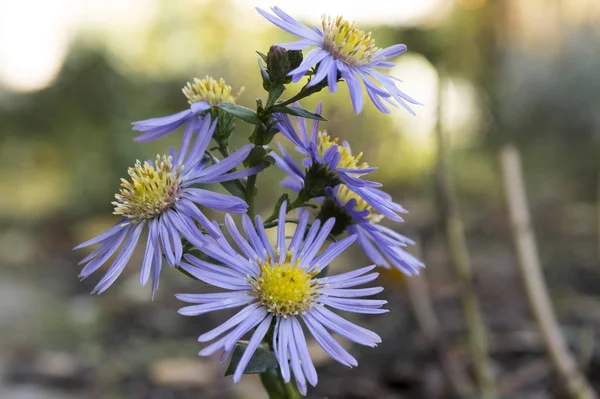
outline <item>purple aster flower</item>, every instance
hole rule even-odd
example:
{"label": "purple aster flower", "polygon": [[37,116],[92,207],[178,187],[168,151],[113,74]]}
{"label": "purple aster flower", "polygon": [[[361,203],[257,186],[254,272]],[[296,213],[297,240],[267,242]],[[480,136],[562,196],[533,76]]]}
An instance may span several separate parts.
{"label": "purple aster flower", "polygon": [[[279,167],[288,174],[281,185],[299,193],[314,184],[310,180],[315,178],[315,169],[320,169],[320,174],[329,173],[330,181],[321,193],[316,197],[325,197],[322,209],[326,217],[334,215],[338,217],[343,228],[337,227],[334,231],[337,235],[347,227],[349,233],[357,235],[358,241],[371,260],[378,265],[389,267],[391,264],[407,275],[417,274],[419,269],[424,267],[423,263],[404,250],[407,245],[414,245],[413,241],[378,223],[385,217],[396,222],[404,221],[398,214],[407,212],[403,207],[392,200],[391,196],[378,188],[381,184],[364,180],[360,175],[376,170],[365,163],[358,163],[363,153],[353,156],[348,142],[339,143],[338,139],[332,139],[325,131],[320,132],[318,128],[319,121],[313,120],[310,135],[304,118],[297,117],[297,131],[288,115],[275,115],[280,121],[278,126],[282,134],[296,145],[296,150],[305,156],[301,168],[280,144],[279,147],[281,154],[271,153]],[[315,112],[321,113],[320,102]]]}
{"label": "purple aster flower", "polygon": [[196,78],[193,83],[188,82],[182,90],[188,101],[190,108],[168,116],[133,122],[133,130],[139,131],[144,133],[135,138],[137,141],[144,142],[155,140],[172,132],[184,124],[193,122],[199,130],[203,125],[194,122],[203,120],[203,113],[213,107],[223,102],[228,102],[235,103],[236,99],[243,90],[243,87],[235,96],[231,94],[232,90],[231,86],[226,85],[222,78],[218,81],[208,76],[201,80]]}
{"label": "purple aster flower", "polygon": [[226,173],[237,166],[247,157],[253,146],[248,144],[218,163],[208,166],[208,159],[203,156],[216,125],[216,121],[212,123],[208,114],[192,146],[192,135],[200,121],[194,121],[186,127],[181,147],[177,155],[158,157],[154,163],[148,161],[143,164],[139,161],[127,171],[132,181],[123,179],[119,193],[115,195],[114,213],[123,217],[115,226],[98,236],[75,247],[77,249],[96,244],[102,244],[79,263],[84,265],[79,277],[85,279],[103,265],[114,253],[119,253],[92,293],[102,293],[115,281],[125,268],[140,238],[143,229],[147,226],[148,236],[140,277],[141,284],[145,285],[152,273],[152,289],[153,295],[158,285],[163,255],[171,267],[180,263],[183,250],[181,236],[198,246],[200,238],[195,222],[199,223],[210,234],[221,234],[196,205],[200,205],[222,211],[236,213],[245,213],[248,207],[244,200],[192,186],[232,180],[257,173],[262,167],[258,167]]}
{"label": "purple aster flower", "polygon": [[339,16],[335,19],[328,16],[323,16],[321,28],[314,26],[310,28],[299,22],[277,7],[271,7],[274,16],[258,8],[256,9],[261,15],[280,28],[303,39],[287,44],[277,44],[281,47],[290,50],[298,50],[310,47],[319,47],[310,51],[299,66],[290,72],[293,82],[298,82],[310,68],[318,65],[316,73],[307,86],[312,87],[325,79],[331,92],[337,91],[338,74],[347,81],[355,113],[360,113],[363,106],[363,95],[360,83],[362,81],[369,97],[376,107],[383,113],[389,113],[389,109],[384,105],[384,101],[394,106],[400,105],[414,115],[414,113],[409,104],[421,105],[420,103],[404,93],[395,85],[398,79],[381,72],[378,68],[391,68],[395,65],[388,60],[405,52],[407,48],[404,44],[398,44],[382,49],[376,47],[371,35],[357,28],[355,23],[350,23]]}
{"label": "purple aster flower", "polygon": [[[384,217],[376,211],[363,196],[351,190],[345,185],[341,184],[333,188],[326,188],[327,201],[333,202],[338,208],[342,215],[349,217],[350,221],[347,227],[348,233],[357,235],[359,243],[367,255],[375,264],[389,268],[392,265],[408,276],[419,274],[419,269],[423,268],[425,264],[409,253],[402,249],[409,245],[415,245],[414,241],[400,234],[389,228],[379,224]],[[382,191],[376,190],[380,196],[380,200],[389,203],[393,203],[391,197]]]}
{"label": "purple aster flower", "polygon": [[[377,169],[369,168],[366,163],[359,163],[363,153],[353,156],[348,142],[339,143],[339,138],[332,139],[326,130],[319,131],[319,120],[312,120],[310,135],[308,131],[305,118],[300,117],[296,118],[299,134],[287,114],[274,114],[274,118],[279,121],[277,125],[283,135],[294,143],[298,152],[306,156],[302,163],[303,167],[314,171],[319,170],[330,174],[333,179],[337,180],[356,187],[376,187],[382,185],[365,180],[359,177]],[[283,185],[298,192],[303,187],[306,172],[302,170],[279,143],[280,155],[270,153],[276,160],[278,166],[290,174]],[[318,102],[315,113],[321,114],[322,110],[322,103]]]}
{"label": "purple aster flower", "polygon": [[318,378],[307,348],[307,343],[302,324],[325,351],[334,359],[347,366],[356,366],[357,362],[332,336],[329,330],[354,342],[372,347],[381,342],[379,336],[342,318],[328,308],[358,313],[375,314],[388,312],[381,308],[387,301],[361,298],[382,292],[382,287],[354,288],[376,279],[378,273],[369,273],[375,266],[363,268],[346,273],[322,278],[317,277],[318,273],[331,263],[337,256],[355,241],[356,236],[350,236],[331,245],[318,255],[335,222],[333,218],[322,224],[316,220],[305,235],[309,216],[308,212],[302,212],[294,235],[286,249],[285,226],[286,202],[280,207],[276,247],[272,247],[268,241],[260,216],[256,217],[256,228],[247,214],[243,216],[243,226],[247,239],[241,235],[230,216],[226,215],[226,227],[239,248],[239,252],[233,249],[225,239],[207,238],[201,250],[224,265],[220,267],[186,254],[182,268],[205,282],[227,290],[221,293],[201,294],[177,294],[177,299],[194,304],[180,309],[179,313],[189,316],[201,315],[212,311],[243,306],[242,310],[218,327],[200,336],[199,342],[214,341],[198,353],[203,356],[224,350],[223,359],[228,356],[242,337],[256,327],[233,375],[234,382],[238,382],[259,344],[264,339],[269,328],[274,326],[272,344],[284,381],[289,382],[292,374],[301,393],[307,394],[307,383],[315,386]]}

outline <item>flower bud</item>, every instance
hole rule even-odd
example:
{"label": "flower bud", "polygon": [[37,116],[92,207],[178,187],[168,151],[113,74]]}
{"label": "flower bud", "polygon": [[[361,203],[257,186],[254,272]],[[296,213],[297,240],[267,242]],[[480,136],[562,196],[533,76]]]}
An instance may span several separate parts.
{"label": "flower bud", "polygon": [[303,58],[302,51],[296,50],[289,51],[277,46],[273,45],[269,50],[266,61],[269,78],[271,83],[275,83],[286,84],[291,82],[291,78],[288,73],[299,66]]}

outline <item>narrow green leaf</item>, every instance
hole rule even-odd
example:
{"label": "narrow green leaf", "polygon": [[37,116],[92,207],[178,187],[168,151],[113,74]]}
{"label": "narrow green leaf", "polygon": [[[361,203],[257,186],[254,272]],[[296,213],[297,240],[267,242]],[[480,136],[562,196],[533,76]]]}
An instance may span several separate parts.
{"label": "narrow green leaf", "polygon": [[262,60],[266,63],[267,61],[267,55],[265,55],[265,54],[258,51],[255,52],[262,58]]}
{"label": "narrow green leaf", "polygon": [[262,123],[259,118],[255,111],[245,107],[228,102],[224,102],[216,106],[229,114],[230,114],[240,119],[252,124],[257,125],[261,125]]}
{"label": "narrow green leaf", "polygon": [[269,91],[270,87],[270,79],[268,73],[264,67],[260,59],[258,59],[258,63],[263,83],[263,89],[267,91]]}
{"label": "narrow green leaf", "polygon": [[274,106],[276,107],[271,108],[269,112],[272,113],[283,113],[301,117],[323,121],[326,121],[326,119],[319,115],[311,112],[302,108],[293,106],[287,106],[283,107],[279,106]]}
{"label": "narrow green leaf", "polygon": [[[274,354],[269,350],[267,344],[261,343],[256,350],[249,362],[243,374],[260,374],[266,372],[267,370],[274,369],[279,365]],[[243,354],[247,347],[248,343],[247,341],[239,341],[234,348],[230,363],[225,373],[225,376],[232,375],[234,372]]]}
{"label": "narrow green leaf", "polygon": [[250,152],[248,156],[244,162],[244,164],[250,166],[254,166],[261,165],[263,162],[263,158],[267,155],[267,151],[264,147],[260,146],[255,146]]}
{"label": "narrow green leaf", "polygon": [[239,180],[234,180],[232,181],[228,181],[219,183],[228,191],[228,192],[237,197],[244,199],[246,198],[246,189],[243,183]]}
{"label": "narrow green leaf", "polygon": [[285,90],[285,86],[281,83],[272,83],[269,90],[268,97],[266,105],[267,108],[271,107],[279,98]]}

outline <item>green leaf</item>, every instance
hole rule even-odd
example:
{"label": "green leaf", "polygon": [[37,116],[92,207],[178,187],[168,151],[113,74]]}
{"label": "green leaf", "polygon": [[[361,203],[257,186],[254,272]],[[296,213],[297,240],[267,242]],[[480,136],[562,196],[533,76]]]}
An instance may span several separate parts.
{"label": "green leaf", "polygon": [[260,59],[259,58],[258,63],[263,83],[263,88],[264,90],[269,91],[270,87],[270,79],[268,73],[265,69]]}
{"label": "green leaf", "polygon": [[262,60],[266,63],[267,61],[267,55],[265,55],[265,54],[258,51],[255,52],[262,58]]}
{"label": "green leaf", "polygon": [[259,118],[255,111],[245,107],[228,102],[224,102],[216,106],[217,107],[230,114],[240,119],[252,124],[260,126],[262,123]]}
{"label": "green leaf", "polygon": [[[278,368],[278,363],[274,353],[269,350],[267,344],[261,343],[256,350],[249,362],[243,374],[260,374],[265,372],[268,370]],[[243,354],[247,347],[248,343],[247,341],[238,341],[233,351],[230,363],[225,373],[225,376],[232,375],[234,372]]]}
{"label": "green leaf", "polygon": [[276,126],[271,126],[267,131],[265,135],[264,142],[264,144],[269,144],[277,133],[280,131]]}
{"label": "green leaf", "polygon": [[268,164],[269,165],[273,165],[277,162],[276,161],[272,156],[268,155],[264,157],[264,162]]}
{"label": "green leaf", "polygon": [[269,90],[268,97],[266,105],[267,108],[271,107],[279,98],[285,90],[285,86],[281,83],[272,83]]}
{"label": "green leaf", "polygon": [[248,156],[244,162],[245,165],[250,166],[254,166],[261,165],[263,162],[264,157],[267,155],[267,151],[264,147],[260,146],[255,146],[250,152]]}
{"label": "green leaf", "polygon": [[244,199],[246,198],[246,189],[243,183],[239,180],[234,180],[232,181],[228,181],[219,183],[228,191],[228,192],[237,197]]}
{"label": "green leaf", "polygon": [[326,121],[326,119],[319,115],[311,112],[302,108],[293,106],[287,106],[283,107],[279,106],[275,106],[268,111],[271,113],[283,113],[301,117],[323,121]]}

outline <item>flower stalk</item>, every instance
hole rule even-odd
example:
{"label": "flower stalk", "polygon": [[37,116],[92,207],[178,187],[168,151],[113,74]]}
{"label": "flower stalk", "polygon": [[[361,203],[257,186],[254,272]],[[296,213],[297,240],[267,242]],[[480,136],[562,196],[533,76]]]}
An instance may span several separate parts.
{"label": "flower stalk", "polygon": [[515,247],[517,251],[518,264],[525,289],[530,308],[534,316],[547,351],[554,366],[569,394],[572,399],[597,399],[596,394],[580,369],[576,361],[568,349],[556,318],[540,266],[536,242],[531,224],[519,152],[514,145],[506,145],[501,150],[499,154],[503,177],[505,194],[509,212]]}
{"label": "flower stalk", "polygon": [[473,284],[472,268],[467,246],[463,223],[458,210],[456,196],[452,185],[450,173],[450,152],[446,138],[443,132],[442,120],[443,102],[442,93],[444,81],[442,72],[440,73],[438,87],[438,117],[436,131],[438,146],[437,179],[436,179],[441,216],[444,226],[447,247],[450,260],[457,281],[462,304],[462,308],[468,334],[469,349],[473,362],[478,389],[481,396],[486,399],[496,398],[497,392],[487,349],[487,334],[480,307]]}

